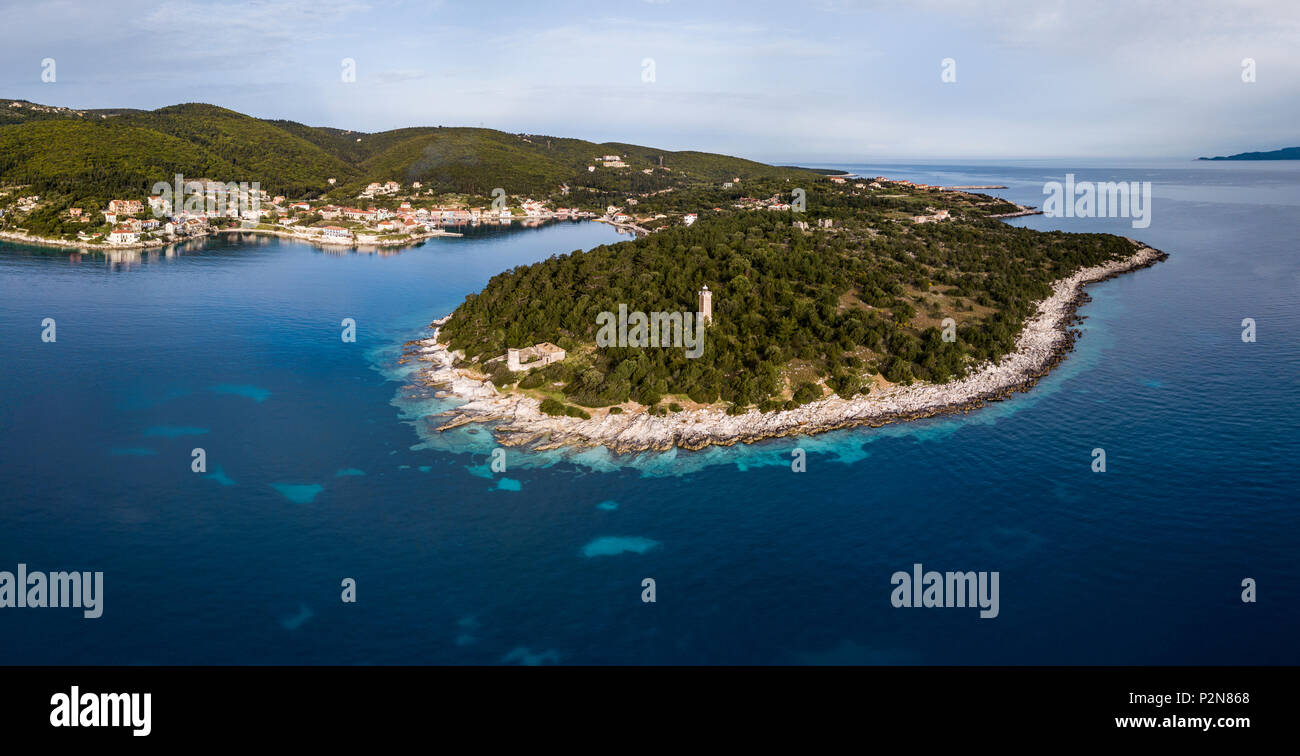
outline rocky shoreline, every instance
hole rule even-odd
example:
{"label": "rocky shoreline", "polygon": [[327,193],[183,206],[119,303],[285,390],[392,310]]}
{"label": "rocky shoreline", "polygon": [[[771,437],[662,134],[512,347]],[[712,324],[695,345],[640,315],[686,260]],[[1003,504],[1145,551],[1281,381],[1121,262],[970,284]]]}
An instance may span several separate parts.
{"label": "rocky shoreline", "polygon": [[859,426],[879,427],[889,423],[970,411],[1028,389],[1065,358],[1079,336],[1077,308],[1089,299],[1085,286],[1156,264],[1169,256],[1163,252],[1134,242],[1138,247],[1131,257],[1082,270],[1053,284],[1053,294],[1040,302],[1017,339],[1016,349],[996,364],[986,363],[965,378],[943,384],[924,383],[873,390],[871,394],[850,399],[831,396],[794,409],[764,413],[754,410],[733,417],[720,408],[703,408],[654,417],[647,412],[601,415],[586,419],[542,414],[539,400],[515,394],[502,394],[484,377],[453,366],[458,355],[437,342],[438,330],[451,316],[435,321],[433,336],[408,343],[404,360],[412,359],[427,363],[420,380],[441,398],[461,399],[466,403],[430,419],[440,432],[472,423],[490,424],[500,445],[525,446],[539,451],[568,446],[585,447],[604,446],[619,454],[679,448],[695,450],[712,445],[726,446],[791,435],[806,435]]}
{"label": "rocky shoreline", "polygon": [[993,219],[1002,219],[1045,214],[1043,210],[1021,206],[1022,209],[1014,212],[999,214],[987,215],[986,218]]}
{"label": "rocky shoreline", "polygon": [[92,243],[79,240],[75,241],[43,237],[11,231],[0,231],[0,240],[23,244],[45,246],[67,249],[77,249],[89,251],[119,251],[152,249],[165,247],[178,242],[159,240],[129,244]]}

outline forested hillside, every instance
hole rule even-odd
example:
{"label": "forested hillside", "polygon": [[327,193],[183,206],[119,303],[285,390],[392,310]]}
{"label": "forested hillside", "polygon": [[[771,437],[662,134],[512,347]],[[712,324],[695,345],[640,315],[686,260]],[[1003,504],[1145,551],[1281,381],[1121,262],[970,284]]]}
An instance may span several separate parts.
{"label": "forested hillside", "polygon": [[[803,404],[832,391],[846,398],[867,389],[875,372],[894,383],[919,379],[940,382],[965,374],[977,362],[1006,355],[1035,301],[1048,295],[1051,282],[1085,266],[1132,254],[1132,242],[1110,235],[1043,233],[978,218],[989,210],[954,193],[876,196],[822,186],[815,190],[807,213],[759,211],[718,213],[689,227],[671,226],[634,241],[559,256],[495,276],[481,293],[468,297],[442,331],[442,339],[466,354],[466,365],[481,364],[511,348],[549,340],[570,351],[567,360],[525,375],[519,386],[527,390],[560,384],[566,400],[592,407],[632,401],[651,406],[670,396],[705,404],[723,400],[739,410],[755,404],[764,410]],[[624,306],[636,312],[694,312],[697,292],[706,284],[713,292],[714,323],[708,328],[703,356],[690,360],[682,349],[595,347],[598,315]],[[905,214],[943,206],[963,221],[911,223]],[[833,218],[832,229],[805,231],[792,224],[808,217]],[[482,368],[503,388],[521,379],[499,366]],[[942,320],[954,319],[959,337],[950,342],[942,340]]]}
{"label": "forested hillside", "polygon": [[[512,196],[552,197],[574,188],[574,201],[595,201],[608,192],[641,192],[729,178],[814,174],[721,155],[696,152],[675,152],[625,144],[597,144],[576,139],[508,133],[488,129],[433,126],[367,133],[256,118],[208,104],[181,104],[152,111],[114,110],[80,111],[0,99],[0,184],[31,186],[36,194],[59,194],[61,208],[76,202],[142,195],[157,181],[169,181],[177,171],[189,178],[257,182],[268,192],[301,198],[322,196],[329,191],[337,202],[355,197],[358,189],[373,181],[421,182],[427,190],[485,197],[499,186]],[[598,159],[605,155],[621,155],[627,167],[605,168]]]}

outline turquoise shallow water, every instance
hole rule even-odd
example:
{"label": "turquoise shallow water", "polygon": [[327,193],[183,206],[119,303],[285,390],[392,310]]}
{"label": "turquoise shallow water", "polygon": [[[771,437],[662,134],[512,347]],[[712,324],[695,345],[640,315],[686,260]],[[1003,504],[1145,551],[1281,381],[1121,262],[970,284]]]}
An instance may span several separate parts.
{"label": "turquoise shallow water", "polygon": [[[618,457],[601,450],[507,455],[507,472],[492,472],[492,438],[479,428],[438,435],[421,418],[443,405],[406,392],[400,346],[500,270],[619,238],[605,225],[572,223],[438,240],[392,255],[328,254],[306,245],[254,237],[215,241],[131,264],[0,244],[0,432],[0,568],[104,570],[106,611],[97,621],[67,609],[0,610],[0,663],[1294,663],[1300,575],[1296,562],[1297,367],[1300,363],[1299,170],[1287,165],[1163,164],[1082,167],[1044,163],[1002,166],[893,164],[860,169],[944,184],[1003,183],[1010,199],[1040,205],[1042,183],[1072,171],[1082,178],[1151,180],[1155,199],[1151,228],[1134,230],[1123,220],[1020,218],[1022,226],[1122,232],[1170,252],[1167,263],[1093,287],[1077,352],[1032,391],[970,415],[725,449]],[[984,621],[968,609],[894,609],[890,576],[917,563],[934,570],[1000,571],[1000,614]],[[1242,604],[1240,583],[1247,576],[1259,582],[1259,602]],[[343,318],[357,320],[357,343],[339,340]],[[1244,316],[1258,321],[1256,343],[1239,339]],[[795,446],[808,451],[807,473],[789,469]],[[45,317],[57,319],[57,343],[39,339]],[[345,577],[357,580],[357,603],[339,600]],[[1107,449],[1108,472],[1089,469],[1096,447]],[[207,473],[191,472],[193,449],[205,449]],[[656,602],[641,602],[646,577],[656,580]]]}

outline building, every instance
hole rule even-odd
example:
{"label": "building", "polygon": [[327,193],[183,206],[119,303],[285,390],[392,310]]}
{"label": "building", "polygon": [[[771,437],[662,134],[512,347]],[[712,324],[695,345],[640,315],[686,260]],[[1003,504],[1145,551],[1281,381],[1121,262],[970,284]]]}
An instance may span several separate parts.
{"label": "building", "polygon": [[[916,224],[941,221],[950,219],[950,212],[946,209],[934,211],[931,215],[912,216],[912,221]],[[927,208],[927,210],[933,210],[933,208]]]}
{"label": "building", "polygon": [[341,227],[329,225],[321,228],[321,233],[324,237],[334,239],[342,239],[346,240],[351,238],[351,233],[348,229]]}
{"label": "building", "polygon": [[511,348],[507,350],[507,367],[510,371],[517,372],[545,366],[565,359],[566,355],[565,350],[548,342],[542,342],[531,347],[520,349]]}
{"label": "building", "polygon": [[367,222],[375,219],[376,213],[372,210],[364,210],[356,208],[343,208],[342,215],[351,220]]}
{"label": "building", "polygon": [[139,232],[125,226],[118,226],[113,229],[108,238],[108,243],[119,244],[133,244],[139,242]]}
{"label": "building", "polygon": [[108,210],[109,213],[125,215],[133,215],[143,210],[143,203],[137,200],[116,200],[109,201]]}
{"label": "building", "polygon": [[698,299],[697,316],[703,323],[708,324],[712,323],[713,317],[712,298],[712,294],[707,285],[704,285],[698,295]]}

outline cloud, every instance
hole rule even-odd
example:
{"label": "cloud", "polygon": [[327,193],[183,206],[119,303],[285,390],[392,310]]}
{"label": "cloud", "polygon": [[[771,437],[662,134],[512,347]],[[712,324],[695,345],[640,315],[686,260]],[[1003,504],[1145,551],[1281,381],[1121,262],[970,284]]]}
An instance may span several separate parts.
{"label": "cloud", "polygon": [[[224,5],[219,15],[198,0],[83,5],[54,1],[6,9],[10,32],[0,56],[7,96],[80,107],[152,107],[184,101],[209,101],[256,115],[370,131],[417,124],[483,124],[509,130],[797,159],[804,155],[1168,155],[1231,151],[1292,141],[1300,112],[1300,58],[1292,52],[1300,31],[1300,5],[1278,0],[1253,0],[1226,6],[1209,0],[1124,2],[914,0],[820,0],[794,15],[786,3],[751,2],[740,17],[730,6],[689,3],[611,5],[581,0],[559,0],[554,4],[500,3],[488,14],[421,3],[372,4],[358,0],[262,0]],[[36,63],[46,56],[58,59],[60,83],[41,86]],[[957,83],[941,83],[939,63],[949,56],[957,61]],[[340,82],[341,59],[356,60],[357,83]],[[1257,60],[1258,82],[1241,82],[1241,60]],[[654,60],[654,81],[641,78],[646,57]]]}

